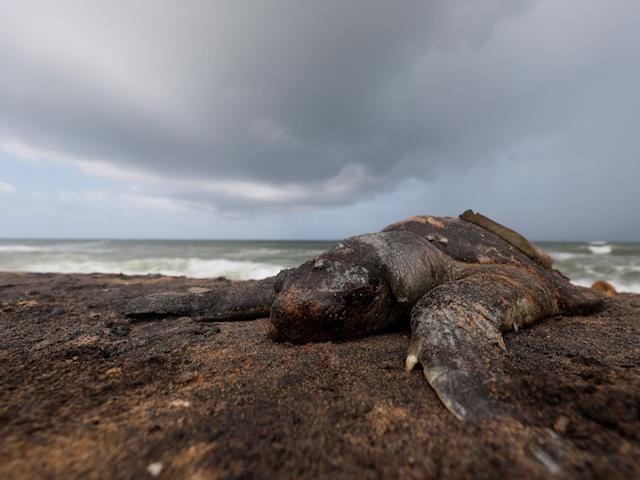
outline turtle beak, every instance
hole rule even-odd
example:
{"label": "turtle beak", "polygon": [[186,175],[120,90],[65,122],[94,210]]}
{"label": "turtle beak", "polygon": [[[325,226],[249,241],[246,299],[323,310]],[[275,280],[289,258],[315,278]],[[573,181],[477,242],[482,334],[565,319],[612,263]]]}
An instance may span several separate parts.
{"label": "turtle beak", "polygon": [[297,288],[290,288],[278,295],[271,308],[271,318],[270,335],[273,340],[277,341],[297,343],[303,343],[315,341],[324,341],[336,338],[345,315],[345,302],[340,294],[329,291],[322,291]]}

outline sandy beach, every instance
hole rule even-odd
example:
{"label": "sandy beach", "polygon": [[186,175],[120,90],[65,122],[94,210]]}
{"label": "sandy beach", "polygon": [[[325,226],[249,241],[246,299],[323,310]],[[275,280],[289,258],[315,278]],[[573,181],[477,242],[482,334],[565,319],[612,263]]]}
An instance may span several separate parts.
{"label": "sandy beach", "polygon": [[640,295],[626,294],[607,300],[602,311],[589,316],[548,319],[529,329],[505,335],[508,352],[507,367],[511,382],[500,394],[503,401],[512,405],[512,418],[465,425],[445,411],[419,371],[407,374],[402,370],[409,332],[398,331],[350,342],[302,345],[275,344],[267,338],[268,319],[234,323],[200,323],[186,317],[149,322],[130,322],[119,313],[125,301],[146,293],[215,286],[221,281],[155,276],[28,274],[0,273],[0,478],[351,478],[553,478],[640,478]]}

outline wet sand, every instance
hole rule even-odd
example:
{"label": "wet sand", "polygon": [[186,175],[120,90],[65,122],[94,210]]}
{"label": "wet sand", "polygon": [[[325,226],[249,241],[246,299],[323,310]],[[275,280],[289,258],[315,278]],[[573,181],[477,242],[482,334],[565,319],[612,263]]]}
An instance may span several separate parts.
{"label": "wet sand", "polygon": [[640,478],[640,295],[624,294],[606,301],[603,311],[590,316],[549,319],[521,332],[507,334],[509,383],[499,395],[512,406],[512,418],[464,425],[445,411],[419,371],[407,374],[402,370],[409,332],[399,331],[350,342],[301,345],[275,344],[266,337],[268,320],[227,323],[199,323],[187,317],[148,322],[129,322],[119,312],[124,302],[145,293],[215,286],[218,281],[150,276],[23,274],[0,273],[0,478],[152,478],[152,472],[160,478],[529,478]]}

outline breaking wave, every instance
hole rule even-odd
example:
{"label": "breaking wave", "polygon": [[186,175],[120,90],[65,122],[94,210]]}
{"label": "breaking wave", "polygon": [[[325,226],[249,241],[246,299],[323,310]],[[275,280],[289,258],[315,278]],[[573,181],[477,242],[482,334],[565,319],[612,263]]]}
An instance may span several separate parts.
{"label": "breaking wave", "polygon": [[265,278],[276,274],[283,268],[279,265],[247,261],[234,261],[222,259],[209,260],[198,258],[148,258],[120,261],[76,260],[52,260],[28,265],[21,271],[48,273],[107,273],[133,275],[158,274],[172,276],[184,276],[196,278],[209,278],[223,276],[231,279],[242,280]]}
{"label": "breaking wave", "polygon": [[589,245],[588,248],[589,249],[591,253],[595,254],[600,255],[610,254],[612,251],[612,247],[609,245],[605,245],[599,246]]}
{"label": "breaking wave", "polygon": [[70,242],[62,241],[55,242],[31,241],[31,243],[4,243],[0,244],[0,254],[5,253],[62,253],[67,252],[71,253],[76,252],[99,253],[105,253],[109,251],[105,246],[107,241],[98,241],[82,242],[74,241]]}
{"label": "breaking wave", "polygon": [[332,246],[333,242],[297,241],[174,241],[113,240],[0,240],[0,270],[51,273],[119,273],[131,275],[157,274],[198,278],[210,278],[222,276],[235,280],[258,279],[277,274],[281,269],[295,266]]}
{"label": "breaking wave", "polygon": [[613,245],[603,241],[596,241],[587,243],[540,243],[555,260],[555,267],[565,274],[576,284],[583,286],[591,286],[596,280],[605,280],[611,283],[618,291],[640,293],[640,244],[628,243],[617,243]]}
{"label": "breaking wave", "polygon": [[48,251],[48,249],[44,247],[37,247],[25,245],[0,245],[0,253],[18,253],[37,252]]}

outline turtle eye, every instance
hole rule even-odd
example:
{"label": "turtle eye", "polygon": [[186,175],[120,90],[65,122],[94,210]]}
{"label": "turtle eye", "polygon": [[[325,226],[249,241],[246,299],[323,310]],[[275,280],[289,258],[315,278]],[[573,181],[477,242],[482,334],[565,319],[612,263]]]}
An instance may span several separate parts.
{"label": "turtle eye", "polygon": [[360,287],[351,290],[344,296],[345,304],[349,310],[366,311],[371,306],[371,302],[375,295],[375,288],[372,284]]}

